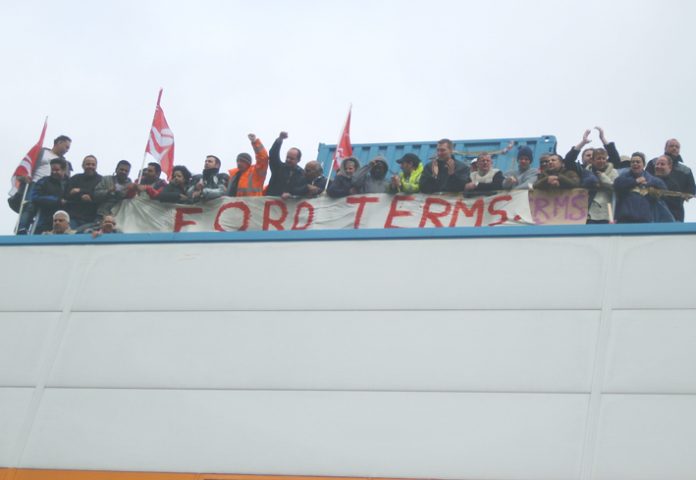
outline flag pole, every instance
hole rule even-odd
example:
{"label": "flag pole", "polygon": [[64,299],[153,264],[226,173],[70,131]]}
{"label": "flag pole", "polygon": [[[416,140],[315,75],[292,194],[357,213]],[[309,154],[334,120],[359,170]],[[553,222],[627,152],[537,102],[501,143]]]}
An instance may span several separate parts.
{"label": "flag pole", "polygon": [[[138,173],[138,177],[136,183],[140,184],[142,176],[142,172],[144,168],[146,160],[149,141],[151,133],[151,131],[148,135],[148,139],[146,143],[146,147],[143,154],[143,158],[141,166]],[[163,88],[161,87],[158,95],[155,112],[153,115],[153,125],[155,120],[157,112],[160,107],[160,103],[163,92]],[[152,125],[151,128],[152,130]]]}
{"label": "flag pole", "polygon": [[[27,193],[29,189],[31,182],[31,176],[28,176],[28,181],[24,183],[24,190],[21,201],[17,219],[14,230],[14,234],[16,235],[18,230],[24,208]],[[39,150],[38,155],[42,155],[43,142],[47,125],[48,116],[46,116],[42,133],[40,137],[41,145]],[[38,156],[37,159],[38,162]]]}

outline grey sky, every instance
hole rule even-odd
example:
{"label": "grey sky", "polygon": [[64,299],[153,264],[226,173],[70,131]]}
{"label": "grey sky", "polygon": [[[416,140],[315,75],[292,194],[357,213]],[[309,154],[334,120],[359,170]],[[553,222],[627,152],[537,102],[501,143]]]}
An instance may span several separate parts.
{"label": "grey sky", "polygon": [[[84,155],[97,155],[100,174],[110,174],[120,158],[140,166],[159,87],[164,87],[162,105],[177,142],[175,162],[200,172],[206,154],[218,154],[227,170],[238,152],[250,150],[246,134],[254,131],[268,147],[282,129],[291,133],[286,146],[300,146],[307,161],[316,155],[318,142],[336,143],[350,102],[353,106],[352,138],[355,143],[433,140],[444,136],[461,139],[556,135],[563,154],[580,139],[583,130],[600,124],[624,155],[641,149],[650,159],[661,152],[666,138],[679,138],[687,165],[696,170],[696,131],[691,113],[696,111],[696,56],[692,54],[696,7],[691,1],[488,1],[379,1],[203,1],[195,2],[136,1],[15,1],[0,2],[3,27],[0,32],[4,66],[0,80],[1,128],[5,147],[0,173],[9,191],[11,172],[38,137],[45,115],[49,116],[46,146],[60,133],[74,138],[68,158],[78,169]],[[10,234],[17,216],[4,204],[0,209],[0,234]],[[696,221],[696,200],[687,205],[687,220]],[[594,133],[592,146],[600,143]]]}

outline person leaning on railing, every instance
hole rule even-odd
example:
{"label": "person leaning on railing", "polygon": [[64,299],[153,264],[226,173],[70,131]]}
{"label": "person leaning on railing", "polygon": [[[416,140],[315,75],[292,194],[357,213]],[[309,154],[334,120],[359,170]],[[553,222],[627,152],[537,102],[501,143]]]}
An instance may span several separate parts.
{"label": "person leaning on railing", "polygon": [[187,167],[181,165],[173,166],[171,182],[164,187],[156,198],[156,200],[166,203],[191,203],[191,199],[187,193],[187,188],[192,176]]}
{"label": "person leaning on railing", "polygon": [[534,189],[545,190],[568,189],[576,188],[580,186],[580,179],[578,174],[574,171],[565,169],[563,165],[563,158],[559,155],[555,153],[548,156],[548,162],[543,172],[539,176],[537,182],[534,183]]}
{"label": "person leaning on railing", "polygon": [[618,173],[613,164],[608,162],[608,154],[606,150],[602,148],[593,149],[592,162],[586,168],[591,171],[597,178],[599,183],[597,189],[591,197],[588,212],[587,224],[608,224],[612,216],[609,210],[613,195],[613,184],[618,175]]}
{"label": "person leaning on railing", "polygon": [[645,171],[645,155],[640,152],[636,152],[632,156],[630,162],[630,169],[620,174],[613,183],[617,198],[616,215],[616,223],[652,223],[655,217],[653,211],[658,201],[657,197],[650,194],[650,189],[665,190],[667,185],[661,180]]}
{"label": "person leaning on railing", "polygon": [[453,158],[453,145],[450,139],[441,139],[437,144],[436,153],[437,157],[425,166],[419,182],[421,193],[463,192],[466,184],[470,182],[470,168],[464,163]]}
{"label": "person leaning on railing", "polygon": [[492,167],[492,159],[490,154],[486,153],[482,153],[477,158],[477,170],[471,173],[469,182],[464,186],[465,194],[470,195],[479,195],[500,190],[502,189],[504,177],[502,172],[498,169]]}
{"label": "person leaning on railing", "polygon": [[396,161],[400,165],[401,171],[398,175],[393,175],[389,187],[389,193],[404,193],[411,194],[420,192],[419,182],[423,171],[423,165],[417,155],[412,153],[408,153]]}
{"label": "person leaning on railing", "polygon": [[[680,193],[681,187],[678,178],[680,172],[673,171],[673,166],[672,159],[666,155],[662,155],[657,158],[654,164],[655,176],[662,180],[665,184],[667,189],[671,192],[676,194]],[[676,195],[670,195],[663,198],[667,207],[677,222],[684,222],[684,205],[685,197]]]}
{"label": "person leaning on railing", "polygon": [[517,155],[517,169],[506,172],[503,182],[503,188],[510,189],[529,189],[537,181],[539,172],[535,169],[531,168],[531,164],[533,163],[533,153],[530,147],[524,145],[519,148]]}

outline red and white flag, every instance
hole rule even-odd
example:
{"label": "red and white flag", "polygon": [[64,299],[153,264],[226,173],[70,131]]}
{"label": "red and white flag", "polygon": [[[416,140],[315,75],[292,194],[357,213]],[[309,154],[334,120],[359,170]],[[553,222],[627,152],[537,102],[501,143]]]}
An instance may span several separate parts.
{"label": "red and white flag", "polygon": [[17,191],[20,185],[17,177],[23,176],[28,177],[32,176],[42,149],[47,127],[47,119],[46,117],[44,124],[39,140],[29,151],[21,161],[19,165],[16,169],[11,180],[12,187],[9,193],[10,196],[14,195]]}
{"label": "red and white flag", "polygon": [[160,89],[155,112],[147,146],[145,152],[149,154],[160,164],[162,171],[169,180],[171,176],[174,159],[174,138],[173,133],[169,127],[160,104],[162,93],[162,89]]}
{"label": "red and white flag", "polygon": [[333,156],[333,169],[338,172],[342,160],[348,157],[352,156],[352,147],[350,139],[350,128],[352,107],[351,105],[344,128]]}

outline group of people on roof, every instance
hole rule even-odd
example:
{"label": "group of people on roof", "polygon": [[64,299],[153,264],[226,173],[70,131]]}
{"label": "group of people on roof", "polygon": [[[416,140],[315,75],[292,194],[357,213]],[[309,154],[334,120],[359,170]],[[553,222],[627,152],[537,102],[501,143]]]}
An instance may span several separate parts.
{"label": "group of people on roof", "polygon": [[[590,130],[585,131],[580,142],[563,157],[556,153],[541,155],[538,168],[533,168],[534,154],[528,145],[517,146],[517,168],[505,173],[493,166],[493,159],[497,152],[480,153],[473,162],[456,159],[453,144],[448,138],[437,142],[436,156],[426,163],[413,153],[407,153],[397,160],[401,172],[389,176],[389,165],[385,158],[378,156],[362,166],[356,157],[343,158],[334,180],[327,183],[320,162],[310,161],[300,168],[302,153],[296,146],[288,149],[283,162],[280,152],[287,133],[281,132],[269,152],[254,134],[248,135],[254,154],[244,153],[237,155],[235,168],[221,173],[221,160],[215,155],[206,155],[202,172],[193,176],[186,166],[174,165],[169,183],[162,179],[160,164],[153,162],[148,164],[135,182],[130,179],[131,164],[126,160],[119,161],[113,174],[104,177],[97,172],[97,157],[88,154],[82,161],[83,173],[70,176],[70,166],[64,157],[71,147],[71,139],[63,135],[56,138],[52,149],[43,149],[32,177],[21,177],[22,188],[9,203],[19,214],[17,234],[55,234],[90,232],[94,235],[119,232],[113,215],[116,205],[137,195],[159,202],[182,204],[204,202],[224,196],[247,197],[314,198],[322,194],[335,198],[367,193],[413,194],[460,193],[466,196],[485,195],[507,189],[548,190],[584,188],[589,192],[588,223],[684,222],[684,202],[696,194],[695,177],[680,157],[680,143],[674,138],[666,142],[664,154],[647,162],[644,153],[636,152],[629,157],[621,158],[613,141],[608,143],[603,129],[596,127],[603,146],[588,149]],[[272,176],[266,186],[266,178],[269,168]]]}

